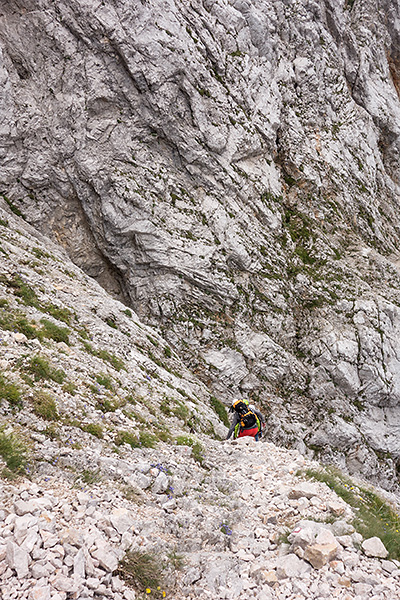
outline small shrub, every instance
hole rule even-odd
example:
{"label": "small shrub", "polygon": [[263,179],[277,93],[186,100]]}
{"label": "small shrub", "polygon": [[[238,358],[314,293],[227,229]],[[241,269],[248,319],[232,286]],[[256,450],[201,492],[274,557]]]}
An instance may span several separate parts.
{"label": "small shrub", "polygon": [[50,338],[57,342],[63,342],[69,345],[69,336],[70,332],[69,329],[57,326],[55,323],[44,318],[40,321],[43,326],[43,333],[44,337]]}
{"label": "small shrub", "polygon": [[[116,401],[112,401],[108,398],[104,397],[106,398],[99,398],[96,404],[96,409],[99,410],[104,413],[110,412],[114,412],[119,406],[119,403]],[[96,390],[96,394],[98,392],[97,388]]]}
{"label": "small shrub", "polygon": [[146,336],[149,341],[156,347],[160,346],[159,345],[158,341],[157,341],[149,335]]}
{"label": "small shrub", "polygon": [[129,309],[125,309],[123,312],[124,314],[130,318],[132,318],[132,311]]}
{"label": "small shrub", "polygon": [[167,346],[168,347],[164,347],[164,354],[167,358],[171,358],[172,357],[172,353],[170,348]]}
{"label": "small shrub", "polygon": [[110,363],[117,371],[124,369],[126,370],[125,364],[123,360],[119,358],[115,355],[105,350],[97,350],[92,347],[88,342],[83,342],[84,347],[87,352],[105,361]]}
{"label": "small shrub", "polygon": [[60,439],[60,434],[59,430],[55,424],[51,422],[42,433],[46,436],[51,440]]}
{"label": "small shrub", "polygon": [[22,406],[22,401],[20,388],[15,383],[9,382],[3,377],[5,376],[0,375],[0,400],[6,400],[10,405],[20,407]]}
{"label": "small shrub", "polygon": [[105,319],[106,324],[112,328],[117,329],[118,329],[117,323],[116,322],[115,317],[111,316]]}
{"label": "small shrub", "polygon": [[180,419],[186,423],[187,423],[190,414],[189,410],[184,404],[178,403],[174,408],[172,411],[173,414]]}
{"label": "small shrub", "polygon": [[25,471],[27,459],[27,449],[23,442],[13,433],[6,433],[4,427],[0,429],[0,455],[6,464],[9,470],[15,473],[20,473]]}
{"label": "small shrub", "polygon": [[101,474],[99,470],[96,471],[87,469],[88,470],[83,470],[79,477],[80,480],[84,483],[88,485],[92,485],[100,482],[102,478],[101,479]]}
{"label": "small shrub", "polygon": [[45,258],[51,258],[51,255],[48,253],[44,251],[39,248],[34,247],[31,251],[38,259]]}
{"label": "small shrub", "polygon": [[103,437],[103,427],[99,424],[92,423],[81,426],[81,429],[86,432],[100,439],[104,438]]}
{"label": "small shrub", "polygon": [[33,407],[33,411],[36,415],[41,417],[46,420],[53,421],[57,420],[59,416],[56,404],[54,398],[47,393],[39,390],[35,394],[32,400]]}
{"label": "small shrub", "polygon": [[9,303],[7,299],[1,298],[0,299],[0,308],[4,308],[9,306]]}
{"label": "small shrub", "polygon": [[133,551],[128,551],[123,559],[119,562],[118,575],[129,584],[141,592],[147,589],[153,589],[161,586],[162,580],[162,568],[155,555],[137,550]]}

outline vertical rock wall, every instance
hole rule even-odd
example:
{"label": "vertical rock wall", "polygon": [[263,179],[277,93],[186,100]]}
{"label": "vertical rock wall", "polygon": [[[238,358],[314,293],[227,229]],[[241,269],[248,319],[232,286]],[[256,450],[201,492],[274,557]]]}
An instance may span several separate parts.
{"label": "vertical rock wall", "polygon": [[398,455],[398,408],[400,383],[398,238],[399,234],[399,4],[383,0],[328,1],[166,0],[65,1],[35,0],[28,2],[0,2],[0,193],[33,224],[60,242],[78,264],[115,294],[125,299],[150,323],[159,325],[166,337],[210,387],[227,400],[239,394],[248,394],[270,411],[271,435],[301,447],[305,443],[356,470],[378,472],[378,461],[384,458],[393,479]]}

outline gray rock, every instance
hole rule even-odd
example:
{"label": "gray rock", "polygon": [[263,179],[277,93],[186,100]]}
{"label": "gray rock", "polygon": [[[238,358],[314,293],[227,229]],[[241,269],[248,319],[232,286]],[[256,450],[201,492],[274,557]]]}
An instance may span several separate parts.
{"label": "gray rock", "polygon": [[368,556],[380,558],[385,558],[388,556],[388,552],[380,539],[381,538],[373,537],[364,541],[361,546],[365,554]]}
{"label": "gray rock", "polygon": [[186,587],[187,586],[191,585],[198,581],[201,577],[201,573],[200,569],[196,567],[191,567],[185,574],[183,578],[183,583]]}
{"label": "gray rock", "polygon": [[74,578],[77,578],[84,579],[85,575],[85,553],[83,548],[80,548],[73,560],[73,570]]}
{"label": "gray rock", "polygon": [[309,499],[315,496],[319,496],[320,494],[318,487],[314,484],[306,482],[302,482],[294,487],[292,489],[289,493],[289,499],[298,499],[302,497]]}
{"label": "gray rock", "polygon": [[277,559],[276,568],[276,574],[278,579],[295,578],[300,578],[304,576],[311,571],[311,567],[307,563],[299,558],[294,554],[287,554],[289,555],[282,556]]}
{"label": "gray rock", "polygon": [[389,573],[393,573],[397,568],[395,564],[392,561],[388,560],[382,560],[381,563],[383,570]]}
{"label": "gray rock", "polygon": [[35,585],[29,592],[28,600],[50,600],[51,598],[51,587],[47,585]]}
{"label": "gray rock", "polygon": [[12,541],[7,541],[6,557],[7,563],[10,568],[16,571],[18,579],[22,579],[28,576],[29,572],[29,556],[27,551],[20,547]]}
{"label": "gray rock", "polygon": [[339,520],[334,522],[331,526],[332,533],[336,536],[352,535],[355,531],[354,527],[351,524],[341,520]]}
{"label": "gray rock", "polygon": [[61,574],[58,574],[50,579],[50,585],[60,592],[64,592],[72,594],[77,592],[78,586],[76,582],[73,579]]}
{"label": "gray rock", "polygon": [[153,484],[152,489],[153,493],[157,494],[161,494],[165,492],[168,488],[169,484],[169,481],[167,475],[162,471],[160,471],[157,476]]}
{"label": "gray rock", "polygon": [[116,556],[110,551],[106,549],[102,548],[98,548],[98,549],[91,553],[92,557],[98,561],[101,567],[102,567],[108,572],[112,572],[116,570],[118,566],[118,560]]}
{"label": "gray rock", "polygon": [[110,516],[110,521],[113,526],[118,532],[119,534],[123,534],[132,528],[133,522],[132,514],[128,510],[123,508],[113,510]]}
{"label": "gray rock", "polygon": [[144,490],[149,488],[151,484],[151,478],[141,473],[138,473],[136,477],[135,482],[136,484],[139,488]]}

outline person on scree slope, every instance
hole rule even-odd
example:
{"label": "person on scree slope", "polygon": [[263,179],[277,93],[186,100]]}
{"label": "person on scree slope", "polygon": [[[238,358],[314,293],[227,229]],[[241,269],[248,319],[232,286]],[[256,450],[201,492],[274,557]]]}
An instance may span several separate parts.
{"label": "person on scree slope", "polygon": [[233,413],[233,420],[227,436],[228,440],[234,433],[234,439],[241,437],[250,436],[254,437],[257,442],[262,434],[262,427],[265,426],[265,421],[261,413],[253,405],[249,405],[249,401],[245,399],[240,399],[235,401],[234,401],[229,410],[229,411]]}

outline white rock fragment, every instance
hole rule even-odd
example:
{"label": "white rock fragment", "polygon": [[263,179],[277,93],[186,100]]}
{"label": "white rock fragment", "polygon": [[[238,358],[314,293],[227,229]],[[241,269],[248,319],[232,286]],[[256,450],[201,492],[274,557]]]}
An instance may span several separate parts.
{"label": "white rock fragment", "polygon": [[8,541],[7,544],[6,558],[8,566],[16,571],[18,579],[22,579],[29,574],[29,556],[27,551],[20,547],[12,541]]}
{"label": "white rock fragment", "polygon": [[91,553],[93,558],[99,562],[100,566],[104,568],[108,572],[112,572],[116,570],[118,566],[118,560],[116,556],[112,552],[107,550],[103,548],[100,548],[95,551]]}
{"label": "white rock fragment", "polygon": [[388,556],[388,552],[379,537],[373,537],[364,541],[361,546],[364,552],[367,556],[381,558],[385,558]]}
{"label": "white rock fragment", "polygon": [[110,521],[112,525],[118,532],[121,535],[128,531],[132,528],[133,522],[133,518],[131,512],[124,508],[117,508],[112,511],[110,517]]}
{"label": "white rock fragment", "polygon": [[51,600],[51,587],[47,585],[41,586],[37,585],[31,589],[29,593],[28,600]]}

